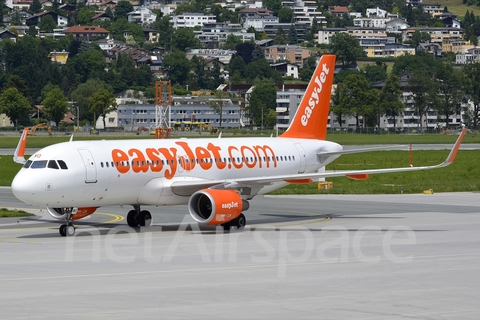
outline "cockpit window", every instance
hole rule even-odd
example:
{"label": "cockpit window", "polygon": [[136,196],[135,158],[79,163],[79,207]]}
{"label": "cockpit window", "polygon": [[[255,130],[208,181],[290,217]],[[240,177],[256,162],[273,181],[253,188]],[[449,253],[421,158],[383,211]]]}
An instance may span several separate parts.
{"label": "cockpit window", "polygon": [[69,169],[68,168],[66,164],[63,160],[57,160],[58,164],[59,165],[61,169],[65,170]]}
{"label": "cockpit window", "polygon": [[57,162],[54,160],[49,160],[48,163],[47,167],[53,169],[59,169]]}
{"label": "cockpit window", "polygon": [[26,160],[28,161],[24,164],[23,168],[29,168],[32,163],[32,161],[30,160]]}
{"label": "cockpit window", "polygon": [[41,160],[39,161],[35,161],[32,163],[30,168],[34,169],[45,168],[47,164],[48,161],[46,160]]}

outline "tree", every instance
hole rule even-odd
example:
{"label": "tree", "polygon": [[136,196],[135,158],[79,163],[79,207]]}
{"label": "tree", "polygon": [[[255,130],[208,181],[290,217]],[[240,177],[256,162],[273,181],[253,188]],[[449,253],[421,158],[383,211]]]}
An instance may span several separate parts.
{"label": "tree", "polygon": [[11,87],[4,90],[0,96],[0,113],[6,114],[14,124],[16,128],[20,124],[29,125],[25,119],[29,119],[29,114],[31,111],[31,107],[29,102],[15,87]]}
{"label": "tree", "polygon": [[339,97],[338,96],[339,103],[338,105],[343,114],[354,116],[356,120],[356,124],[357,130],[360,126],[360,117],[363,117],[364,122],[369,120],[366,119],[375,117],[373,106],[377,104],[378,98],[377,91],[371,87],[367,79],[362,74],[351,74],[345,78],[345,81],[337,88]]}
{"label": "tree", "polygon": [[[13,14],[9,24],[13,26],[18,26],[22,25],[21,17],[19,11],[15,11]],[[18,37],[18,32],[17,35]],[[12,31],[11,29],[10,31]]]}
{"label": "tree", "polygon": [[185,52],[181,51],[176,51],[169,54],[164,55],[163,60],[163,67],[168,76],[168,79],[172,81],[173,83],[177,83],[181,85],[184,85],[187,79],[189,73],[191,69],[191,64],[186,56]]}
{"label": "tree", "polygon": [[69,110],[69,105],[66,98],[61,90],[57,87],[48,92],[45,99],[42,102],[43,108],[42,110],[49,120],[55,122],[57,128],[59,127],[59,123],[64,119],[65,115]]}
{"label": "tree", "polygon": [[293,14],[293,10],[290,8],[285,6],[281,8],[278,13],[279,22],[282,23],[290,23],[292,22]]}
{"label": "tree", "polygon": [[396,58],[395,62],[392,69],[392,73],[399,75],[402,73],[412,73],[417,71],[422,70],[433,76],[435,71],[436,61],[432,54],[427,54],[420,52],[415,55],[406,55]]}
{"label": "tree", "polygon": [[78,24],[83,25],[87,25],[91,24],[92,18],[96,13],[95,11],[95,7],[93,6],[84,6],[77,10],[75,19]]}
{"label": "tree", "polygon": [[277,113],[276,111],[272,109],[268,109],[268,110],[264,116],[264,125],[268,128],[273,129],[277,123]]}
{"label": "tree", "polygon": [[246,65],[242,57],[238,56],[233,58],[232,58],[229,63],[229,71],[232,76],[236,73],[234,72],[239,72],[240,75],[243,79],[245,72]]}
{"label": "tree", "polygon": [[379,81],[381,81],[387,79],[387,66],[386,64],[379,61],[377,61],[375,65],[373,65],[369,64],[365,66],[365,75],[371,84],[372,83]]}
{"label": "tree", "polygon": [[405,41],[405,43],[409,43],[413,44],[416,49],[420,43],[422,43],[429,42],[431,39],[431,37],[429,33],[423,32],[416,30],[412,35],[412,36],[411,40]]}
{"label": "tree", "polygon": [[5,88],[13,88],[17,89],[19,93],[29,101],[30,105],[33,106],[33,101],[30,94],[30,90],[23,79],[16,75],[11,75],[13,76],[10,76],[5,86]]}
{"label": "tree", "polygon": [[225,99],[228,95],[228,93],[222,90],[214,90],[213,93],[215,97],[214,99],[210,99],[210,106],[219,116],[219,126],[220,130],[222,128],[223,110]]}
{"label": "tree", "polygon": [[200,46],[200,42],[198,38],[196,37],[192,28],[179,28],[174,31],[172,39],[172,46],[177,49],[181,51],[186,51],[187,48],[199,48]]}
{"label": "tree", "polygon": [[252,52],[252,61],[258,61],[256,60],[266,59],[264,51],[260,46],[256,45],[253,51]]}
{"label": "tree", "polygon": [[45,32],[53,32],[53,29],[57,27],[57,24],[52,17],[53,16],[47,15],[46,16],[42,18],[43,19],[39,22],[38,26],[40,29],[41,30]]}
{"label": "tree", "polygon": [[407,89],[412,92],[415,110],[415,114],[419,117],[418,127],[423,130],[423,119],[427,112],[430,108],[437,97],[436,92],[436,85],[431,76],[428,72],[428,70],[418,70],[414,73],[412,73],[408,82]]}
{"label": "tree", "polygon": [[255,49],[255,44],[249,42],[245,42],[238,45],[237,44],[236,51],[237,51],[234,58],[237,57],[241,57],[244,61],[247,66],[252,60],[253,58],[253,52]]}
{"label": "tree", "polygon": [[119,1],[115,7],[115,20],[117,20],[123,18],[127,19],[127,14],[130,12],[134,11],[132,4],[129,1],[125,0],[121,0],[123,1]]}
{"label": "tree", "polygon": [[233,34],[229,34],[227,37],[225,44],[223,46],[224,49],[228,49],[233,50],[237,47],[236,46],[244,42],[242,40],[240,37],[236,36]]}
{"label": "tree", "polygon": [[45,39],[41,39],[26,35],[16,40],[18,42],[8,41],[2,42],[3,60],[2,65],[7,75],[18,75],[29,89],[33,102],[39,96],[42,89],[48,82],[55,84],[61,84],[60,67],[52,62],[47,55],[53,50],[53,46],[51,42]]}
{"label": "tree", "polygon": [[256,79],[262,80],[267,79],[272,79],[275,83],[279,83],[283,82],[280,74],[272,69],[266,59],[262,59],[252,62],[246,66],[245,74],[248,80],[252,82]]}
{"label": "tree", "polygon": [[294,44],[298,43],[298,40],[296,28],[294,24],[291,24],[289,29],[288,36],[288,40],[289,44]]}
{"label": "tree", "polygon": [[100,89],[92,95],[89,99],[89,107],[90,111],[94,114],[94,123],[96,129],[96,116],[102,116],[103,120],[104,130],[107,130],[106,125],[105,118],[108,113],[116,110],[118,105],[117,104],[113,93],[105,89]]}
{"label": "tree", "polygon": [[342,128],[343,120],[342,120],[344,113],[345,115],[345,110],[342,108],[344,107],[340,102],[340,90],[339,86],[337,86],[331,97],[332,103],[331,112],[335,115],[336,119],[339,124],[340,128]]}
{"label": "tree", "polygon": [[82,52],[82,48],[80,48],[79,53],[74,57],[69,59],[63,69],[64,74],[69,73],[69,71],[72,78],[71,86],[75,87],[79,83],[83,83],[92,78],[102,79],[101,80],[105,79],[107,74],[105,70],[107,66],[105,59],[104,53],[99,49],[92,49]]}
{"label": "tree", "polygon": [[267,114],[269,109],[276,110],[276,100],[277,88],[270,82],[263,82],[260,84],[255,86],[248,100],[249,104],[247,109],[248,115],[252,121],[252,124],[258,126],[263,125],[264,116]]}
{"label": "tree", "polygon": [[405,109],[405,105],[402,101],[402,92],[400,88],[400,82],[398,77],[391,73],[386,82],[380,93],[379,102],[378,104],[379,108],[379,112],[384,114],[388,117],[392,117],[393,119],[394,129],[396,126],[396,119],[399,115],[403,113]]}
{"label": "tree", "polygon": [[173,26],[173,25],[170,21],[170,17],[171,16],[167,15],[162,17],[158,16],[157,17],[156,21],[152,24],[152,27],[160,33],[159,42],[160,44],[171,52],[172,51],[173,51],[171,40],[172,42],[172,35],[174,31]]}
{"label": "tree", "polygon": [[302,81],[309,81],[311,78],[313,74],[313,71],[310,69],[304,67],[300,72],[299,76]]}
{"label": "tree", "polygon": [[71,94],[71,98],[73,102],[74,107],[78,108],[79,118],[81,120],[89,120],[93,119],[93,113],[89,109],[89,98],[96,92],[102,89],[109,91],[113,90],[108,84],[103,81],[96,79],[89,79],[84,83],[80,84]]}
{"label": "tree", "polygon": [[42,6],[39,0],[33,0],[29,8],[29,12],[35,14],[40,12],[42,8]]}
{"label": "tree", "polygon": [[274,12],[274,14],[278,16],[279,11],[281,10],[282,6],[281,0],[263,0],[263,6],[270,10]]}
{"label": "tree", "polygon": [[358,58],[364,56],[363,50],[359,43],[358,39],[345,33],[337,33],[332,36],[330,46],[332,53],[336,54],[338,60],[342,61],[342,65],[355,63]]}
{"label": "tree", "polygon": [[448,128],[450,116],[454,114],[459,114],[461,110],[461,105],[464,90],[462,80],[463,76],[458,69],[454,69],[450,63],[439,63],[437,66],[435,79],[438,85],[438,98],[434,107],[437,110],[438,114],[445,117],[446,128],[447,126]]}
{"label": "tree", "polygon": [[463,70],[465,82],[465,92],[468,99],[472,102],[473,106],[472,114],[473,128],[476,131],[480,114],[480,63],[471,63],[464,65]]}

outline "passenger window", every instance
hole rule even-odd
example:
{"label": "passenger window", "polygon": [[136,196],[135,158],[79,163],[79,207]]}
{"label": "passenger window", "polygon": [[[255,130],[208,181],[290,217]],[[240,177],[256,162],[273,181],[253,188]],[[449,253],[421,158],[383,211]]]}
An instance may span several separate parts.
{"label": "passenger window", "polygon": [[109,167],[109,163],[107,162],[105,163],[107,168]]}
{"label": "passenger window", "polygon": [[58,164],[60,167],[60,169],[65,170],[69,169],[68,168],[66,163],[64,162],[66,161],[61,160],[57,160]]}
{"label": "passenger window", "polygon": [[42,160],[38,161],[34,161],[31,166],[32,170],[33,169],[45,168],[47,164],[47,160]]}
{"label": "passenger window", "polygon": [[23,168],[29,168],[32,163],[32,161],[30,160],[26,160],[28,161],[24,164]]}

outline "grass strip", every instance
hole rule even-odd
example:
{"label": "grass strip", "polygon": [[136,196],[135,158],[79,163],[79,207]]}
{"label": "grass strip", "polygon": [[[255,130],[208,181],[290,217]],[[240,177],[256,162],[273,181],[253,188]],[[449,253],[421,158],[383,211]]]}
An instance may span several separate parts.
{"label": "grass strip", "polygon": [[19,217],[25,217],[34,216],[34,214],[29,213],[22,210],[11,210],[4,208],[0,208],[0,218]]}

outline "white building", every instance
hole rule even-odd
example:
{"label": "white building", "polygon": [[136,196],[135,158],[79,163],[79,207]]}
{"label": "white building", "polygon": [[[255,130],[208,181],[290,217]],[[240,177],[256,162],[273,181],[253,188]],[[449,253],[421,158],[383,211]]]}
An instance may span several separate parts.
{"label": "white building", "polygon": [[171,21],[175,29],[182,28],[192,28],[198,26],[202,26],[209,23],[216,23],[216,17],[213,15],[205,15],[202,13],[185,13],[181,15],[172,16]]}
{"label": "white building", "polygon": [[127,15],[128,21],[132,23],[142,24],[147,23],[149,24],[155,22],[157,16],[150,8],[142,6],[143,7],[137,7],[134,12],[129,12]]}
{"label": "white building", "polygon": [[480,48],[471,48],[473,49],[469,49],[464,53],[458,53],[456,56],[456,64],[462,64],[480,62]]}
{"label": "white building", "polygon": [[263,31],[264,29],[264,25],[267,23],[278,23],[279,21],[278,17],[276,17],[273,15],[264,16],[262,15],[256,15],[252,16],[247,16],[243,24],[244,28],[247,29],[251,27],[255,28],[255,30],[259,31]]}

